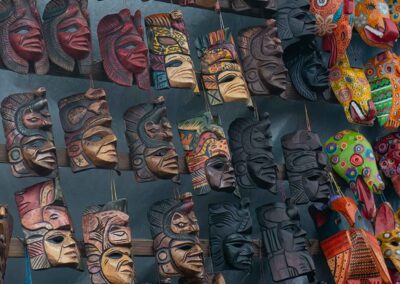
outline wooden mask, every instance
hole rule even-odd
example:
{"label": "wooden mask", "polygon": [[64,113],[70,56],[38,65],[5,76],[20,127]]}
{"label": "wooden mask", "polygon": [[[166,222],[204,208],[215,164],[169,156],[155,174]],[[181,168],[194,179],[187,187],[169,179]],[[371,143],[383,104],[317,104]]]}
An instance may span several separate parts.
{"label": "wooden mask", "polygon": [[211,105],[218,105],[224,102],[243,101],[250,105],[250,94],[240,64],[233,37],[229,29],[226,28],[198,37],[195,43],[198,55],[201,60],[201,75],[204,87],[207,94],[207,99]]}
{"label": "wooden mask", "polygon": [[129,226],[129,218],[126,199],[120,199],[103,205],[89,206],[84,212],[82,219],[82,226],[85,249],[87,257],[87,262],[88,270],[91,276],[91,283],[96,284],[135,284],[135,274],[134,265],[132,257],[132,245],[131,230]]}
{"label": "wooden mask", "polygon": [[106,92],[102,89],[89,89],[87,92],[70,96],[59,101],[60,118],[65,135],[65,141],[72,171],[77,172],[93,168],[103,168],[114,169],[117,165],[118,161],[116,149],[116,145],[117,139],[111,127],[112,119],[106,99]]}
{"label": "wooden mask", "polygon": [[0,284],[4,284],[4,280],[6,271],[6,265],[10,247],[13,228],[13,219],[11,215],[8,210],[8,205],[0,205]]}
{"label": "wooden mask", "polygon": [[268,190],[272,193],[276,193],[276,183],[277,167],[275,163],[272,148],[272,141],[271,124],[268,113],[264,113],[258,122],[251,118],[236,118],[231,124],[228,131],[229,137],[229,145],[232,152],[232,158],[236,179],[239,187],[243,189],[255,189],[257,187]]}
{"label": "wooden mask", "polygon": [[296,204],[305,204],[309,202],[321,202],[325,203],[329,200],[330,190],[330,182],[328,174],[328,160],[327,156],[323,151],[321,142],[319,136],[315,133],[305,130],[298,131],[282,136],[281,141],[285,162],[286,171],[289,183],[291,197]]}
{"label": "wooden mask", "polygon": [[178,10],[169,13],[154,14],[145,17],[146,32],[147,36],[150,56],[150,67],[152,80],[156,89],[181,88],[197,89],[197,82],[188,42],[188,37],[183,17],[182,11]]}
{"label": "wooden mask", "polygon": [[40,87],[38,90],[30,93],[13,94],[2,100],[1,107],[1,112],[6,140],[6,148],[13,175],[17,177],[42,176],[55,177],[57,170],[57,165],[56,150],[53,139],[52,128],[52,124],[46,97],[46,90]]}
{"label": "wooden mask", "polygon": [[[220,3],[221,8],[228,9],[230,9],[236,12],[247,11],[249,10],[254,11],[258,9],[260,14],[264,15],[265,14],[270,15],[276,13],[277,5],[277,0],[221,0]],[[195,0],[196,4],[200,0]],[[183,0],[186,1],[188,0]]]}
{"label": "wooden mask", "polygon": [[129,148],[131,162],[135,173],[136,181],[141,182],[152,181],[158,178],[163,179],[168,179],[179,180],[179,174],[178,156],[172,141],[173,136],[171,124],[166,115],[166,107],[164,103],[164,97],[159,97],[151,103],[145,103],[134,106],[128,109],[124,114],[125,126],[125,133]]}
{"label": "wooden mask", "polygon": [[238,45],[241,56],[244,73],[247,83],[249,89],[253,95],[278,95],[285,91],[287,83],[287,78],[288,72],[282,59],[283,51],[280,40],[277,35],[277,28],[275,24],[275,20],[271,19],[266,21],[266,26],[256,26],[247,28],[241,31],[238,38]]}
{"label": "wooden mask", "polygon": [[178,129],[185,154],[186,162],[192,177],[193,188],[198,195],[206,194],[212,189],[216,191],[233,192],[236,187],[236,181],[231,161],[231,156],[228,147],[228,143],[223,129],[208,111],[201,116],[197,117],[178,123]]}
{"label": "wooden mask", "polygon": [[270,203],[257,208],[256,213],[262,236],[263,244],[265,248],[273,280],[278,281],[287,280],[305,275],[309,276],[309,280],[313,279],[315,268],[313,260],[307,248],[308,241],[306,238],[306,233],[300,226],[300,219],[298,209],[288,201],[287,204],[283,203]]}
{"label": "wooden mask", "polygon": [[74,235],[70,216],[57,181],[52,180],[36,184],[27,188],[22,191],[15,193],[15,200],[19,214],[32,269],[35,270],[45,269],[53,267],[70,267],[80,269],[80,253]]}
{"label": "wooden mask", "polygon": [[36,0],[2,0],[0,3],[0,56],[5,66],[12,71],[25,74],[29,72],[30,63],[34,66],[35,74],[46,74],[49,69],[49,64],[48,57],[42,33],[41,26],[40,16],[36,6]]}
{"label": "wooden mask", "polygon": [[88,3],[87,0],[51,0],[46,6],[43,16],[43,32],[46,39],[47,48],[50,60],[55,64],[64,69],[71,72],[74,71],[76,63],[81,74],[88,74],[91,72],[92,58],[92,48],[89,21],[89,14],[87,8]]}
{"label": "wooden mask", "polygon": [[103,66],[106,73],[110,80],[122,86],[132,86],[134,80],[138,87],[145,90],[150,89],[150,80],[148,58],[148,50],[144,41],[143,32],[143,27],[141,23],[141,13],[138,9],[133,16],[129,9],[123,9],[117,14],[113,14],[103,17],[99,23],[97,30],[99,39],[100,51],[103,61]]}

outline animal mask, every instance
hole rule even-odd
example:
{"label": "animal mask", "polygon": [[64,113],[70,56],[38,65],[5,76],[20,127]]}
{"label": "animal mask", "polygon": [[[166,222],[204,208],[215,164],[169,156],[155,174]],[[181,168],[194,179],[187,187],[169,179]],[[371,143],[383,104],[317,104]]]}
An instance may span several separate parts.
{"label": "animal mask", "polygon": [[345,56],[338,61],[330,70],[329,79],[330,85],[336,97],[343,107],[346,115],[347,120],[351,123],[365,125],[373,125],[375,118],[376,109],[372,101],[371,94],[371,89],[369,84],[362,69],[352,68],[349,63],[347,56]]}
{"label": "animal mask", "polygon": [[13,219],[11,215],[8,210],[8,205],[0,205],[0,248],[1,246],[0,255],[0,284],[4,284],[4,280],[6,271],[6,265],[9,253],[13,228]]}
{"label": "animal mask", "polygon": [[53,139],[52,124],[46,97],[46,90],[40,87],[38,90],[30,93],[13,94],[2,100],[1,107],[1,113],[3,121],[4,133],[6,140],[6,148],[13,175],[17,177],[42,176],[55,177],[57,170],[57,165],[56,150]]}
{"label": "animal mask", "polygon": [[101,55],[103,60],[103,67],[109,79],[118,84],[124,86],[132,86],[134,80],[138,87],[146,90],[150,89],[150,80],[148,58],[148,50],[145,44],[143,36],[143,27],[141,23],[141,13],[138,9],[133,16],[129,9],[123,9],[117,14],[111,14],[102,18],[97,28]]}

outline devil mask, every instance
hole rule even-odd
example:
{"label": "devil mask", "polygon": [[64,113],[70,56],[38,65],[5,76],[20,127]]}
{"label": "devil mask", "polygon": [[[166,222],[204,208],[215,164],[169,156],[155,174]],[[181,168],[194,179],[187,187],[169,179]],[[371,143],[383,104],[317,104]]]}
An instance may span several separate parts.
{"label": "devil mask", "polygon": [[104,205],[100,205],[88,207],[85,211],[82,220],[82,225],[84,242],[87,259],[88,270],[91,275],[91,282],[95,284],[134,284],[135,274],[131,252],[131,230],[129,226],[129,217],[127,213],[127,202],[125,198],[119,200],[110,202]]}
{"label": "devil mask", "polygon": [[250,202],[242,200],[244,206],[227,202],[212,204],[209,205],[209,219],[210,241],[210,246],[213,265],[215,271],[232,270],[249,270],[252,263],[252,257],[254,253],[251,239],[252,221],[248,206]]}
{"label": "devil mask", "polygon": [[158,178],[163,179],[177,179],[179,174],[178,157],[175,147],[172,142],[173,134],[170,122],[166,116],[166,108],[163,97],[159,97],[152,103],[140,104],[130,108],[125,112],[124,117],[126,128],[125,132],[130,152],[131,163],[135,172],[136,180],[140,182],[152,181]]}
{"label": "devil mask", "polygon": [[145,17],[146,30],[150,55],[150,67],[152,80],[156,89],[179,88],[185,88],[196,89],[197,85],[196,76],[192,60],[190,56],[190,52],[185,24],[183,20],[183,16],[181,11],[177,10],[170,13],[164,13],[151,15]]}
{"label": "devil mask", "polygon": [[117,139],[111,128],[111,124],[112,118],[109,110],[104,89],[89,89],[86,93],[78,94],[60,100],[58,104],[60,112],[60,118],[65,134],[65,141],[72,171],[77,172],[88,169],[95,168],[115,168],[118,162],[116,150],[116,143]]}
{"label": "devil mask", "polygon": [[12,71],[25,74],[29,72],[31,63],[34,67],[36,74],[46,74],[49,69],[49,64],[48,57],[42,33],[39,13],[37,9],[35,0],[2,0],[0,4],[0,56],[5,66]]}
{"label": "devil mask", "polygon": [[352,68],[349,63],[347,56],[342,57],[344,58],[339,59],[335,66],[332,67],[330,71],[329,78],[330,85],[336,97],[343,107],[344,109],[347,120],[351,123],[371,126],[374,122],[376,109],[372,101],[371,94],[371,89],[369,84],[362,69]]}
{"label": "devil mask", "polygon": [[238,45],[242,60],[244,72],[248,87],[252,94],[257,95],[278,95],[285,91],[287,82],[287,77],[288,73],[282,58],[283,52],[280,40],[277,35],[277,29],[275,25],[275,20],[271,19],[266,21],[266,26],[256,26],[247,28],[241,31],[238,38]]}
{"label": "devil mask", "polygon": [[296,204],[304,204],[310,202],[326,202],[329,200],[330,188],[330,182],[327,170],[327,156],[323,151],[319,136],[315,133],[305,130],[299,130],[299,131],[283,136],[281,140],[285,161],[286,170],[290,188],[290,193],[292,198]]}
{"label": "devil mask", "polygon": [[297,208],[291,204],[279,203],[270,203],[262,206],[256,209],[257,217],[262,235],[263,244],[266,250],[268,261],[272,275],[273,281],[281,281],[286,280],[304,275],[308,275],[312,280],[315,270],[315,266],[312,258],[307,248],[306,232],[300,226],[300,219]]}
{"label": "devil mask", "polygon": [[103,61],[103,67],[109,79],[118,84],[124,86],[132,86],[134,80],[139,88],[147,90],[150,88],[150,79],[148,61],[148,50],[145,44],[143,36],[143,27],[141,23],[141,13],[138,9],[133,16],[128,9],[123,9],[117,14],[106,15],[99,23],[97,30],[99,39],[100,51]]}
{"label": "devil mask", "polygon": [[372,147],[366,138],[360,133],[349,130],[344,130],[339,132],[335,135],[329,138],[325,145],[325,151],[335,172],[349,184],[350,188],[358,199],[362,204],[362,210],[365,217],[371,221],[375,215],[376,209],[373,194],[381,192],[384,188],[384,184],[377,168],[376,161]]}
{"label": "devil mask", "polygon": [[205,90],[207,94],[207,99],[211,105],[216,105],[224,102],[243,101],[249,104],[250,96],[248,88],[242,71],[232,35],[229,29],[221,29],[204,36],[198,37],[195,43],[199,58],[201,59],[201,75]]}
{"label": "devil mask", "polygon": [[201,116],[187,120],[178,124],[178,128],[186,159],[187,165],[192,177],[193,188],[199,195],[208,193],[212,189],[216,191],[233,192],[236,187],[236,182],[233,168],[231,162],[231,156],[228,147],[228,143],[222,128],[213,118],[210,112],[206,112]]}
{"label": "devil mask", "polygon": [[272,141],[271,124],[268,113],[264,113],[259,122],[251,118],[236,118],[231,124],[228,131],[230,148],[232,152],[232,159],[237,182],[240,188],[245,189],[253,189],[257,186],[263,189],[266,189],[273,193],[277,193],[275,187],[276,181],[277,169],[272,151]]}
{"label": "devil mask", "polygon": [[80,269],[80,254],[73,232],[70,216],[57,181],[52,180],[45,182],[39,183],[27,188],[22,191],[15,193],[15,198],[27,247],[32,269],[37,270],[53,267],[70,267]]}
{"label": "devil mask", "polygon": [[11,215],[8,211],[8,205],[0,205],[0,284],[3,284],[6,271],[6,265],[10,247],[13,228],[13,219]]}
{"label": "devil mask", "polygon": [[34,92],[30,93],[13,94],[7,97],[2,101],[1,108],[1,113],[3,121],[4,132],[6,139],[6,148],[11,166],[13,175],[17,177],[38,176],[42,176],[55,177],[57,170],[56,148],[54,144],[52,130],[51,128],[52,124],[45,94],[46,92],[43,87]]}

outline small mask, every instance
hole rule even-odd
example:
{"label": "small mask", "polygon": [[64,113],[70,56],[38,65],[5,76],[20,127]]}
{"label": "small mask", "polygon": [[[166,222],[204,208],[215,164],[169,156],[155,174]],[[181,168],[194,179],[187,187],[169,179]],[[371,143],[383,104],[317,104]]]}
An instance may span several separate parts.
{"label": "small mask", "polygon": [[40,87],[37,91],[30,93],[13,94],[2,100],[1,107],[1,113],[3,121],[4,133],[6,140],[6,148],[11,166],[12,172],[15,177],[42,176],[55,177],[57,170],[57,165],[56,150],[53,139],[52,128],[52,124],[46,97],[46,90]]}
{"label": "small mask", "polygon": [[85,250],[87,257],[87,262],[88,270],[91,276],[91,283],[96,284],[135,284],[135,273],[133,261],[131,253],[132,245],[131,230],[129,226],[129,217],[127,209],[127,199],[115,200],[104,205],[90,206],[84,212],[82,220],[82,226]]}
{"label": "small mask", "polygon": [[97,30],[99,39],[100,51],[103,61],[103,67],[109,79],[118,84],[124,86],[132,86],[134,80],[139,88],[147,90],[150,89],[150,80],[148,58],[148,50],[144,41],[143,34],[143,27],[141,23],[141,13],[138,9],[132,17],[129,9],[123,9],[117,14],[113,14],[103,17],[99,23]]}
{"label": "small mask", "polygon": [[286,171],[289,183],[291,197],[296,204],[305,204],[309,202],[321,202],[325,203],[329,200],[330,190],[330,182],[328,174],[328,163],[326,154],[323,151],[321,142],[319,136],[315,133],[305,130],[301,130],[281,137],[281,142],[285,159]]}
{"label": "small mask", "polygon": [[228,143],[222,127],[215,121],[210,113],[206,112],[201,116],[187,120],[178,124],[178,128],[182,145],[185,152],[186,162],[192,177],[193,188],[199,195],[208,193],[212,189],[216,191],[233,192],[237,186],[231,161],[231,156],[228,147]]}
{"label": "small mask", "polygon": [[250,94],[242,71],[232,35],[229,29],[223,29],[198,37],[195,43],[198,55],[201,60],[201,75],[205,90],[207,94],[207,99],[211,105],[217,105],[226,102],[243,101],[250,105]]}
{"label": "small mask", "polygon": [[366,138],[360,133],[350,130],[344,130],[339,132],[335,135],[329,138],[325,144],[325,151],[335,172],[349,184],[350,188],[361,203],[364,216],[369,220],[372,220],[376,213],[376,209],[373,194],[382,192],[384,188],[384,184],[377,168],[376,161],[372,147]]}
{"label": "small mask", "polygon": [[279,203],[270,203],[257,208],[256,213],[262,236],[263,243],[268,257],[268,261],[272,275],[273,281],[281,281],[299,277],[303,275],[308,275],[312,280],[315,270],[315,266],[312,258],[307,248],[308,241],[306,238],[306,233],[300,226],[300,217],[297,208],[291,204]]}
{"label": "small mask", "polygon": [[247,28],[241,31],[238,38],[238,44],[243,66],[244,74],[249,89],[253,95],[260,95],[265,96],[274,95],[278,95],[286,90],[288,72],[282,59],[283,51],[280,40],[277,35],[277,28],[275,24],[275,20],[271,19],[266,21],[266,26],[256,26]]}
{"label": "small mask", "polygon": [[355,5],[354,20],[355,28],[364,42],[368,45],[378,48],[385,49],[392,49],[394,45],[395,40],[397,40],[399,33],[397,26],[390,18],[388,6],[384,0],[357,0]]}
{"label": "small mask", "polygon": [[166,115],[166,108],[163,97],[159,97],[152,103],[146,103],[137,105],[130,108],[125,112],[124,117],[126,127],[125,132],[130,152],[130,158],[135,173],[136,181],[141,182],[152,181],[158,178],[163,179],[170,179],[177,180],[179,176],[178,156],[175,147],[172,142],[173,135],[171,124]]}
{"label": "small mask", "polygon": [[374,124],[376,109],[372,101],[371,94],[371,89],[369,84],[362,69],[352,68],[349,63],[347,56],[346,56],[337,61],[335,66],[330,69],[329,80],[330,85],[336,97],[343,107],[346,115],[347,120],[351,123],[370,126]]}
{"label": "small mask", "polygon": [[150,67],[152,80],[156,89],[181,88],[197,89],[197,81],[193,63],[191,59],[187,33],[182,13],[179,9],[170,13],[164,13],[151,15],[145,17],[146,32],[147,36],[150,56]]}
{"label": "small mask", "polygon": [[36,1],[32,0],[1,0],[0,5],[0,54],[2,61],[7,68],[15,72],[26,74],[29,72],[30,63],[32,64],[36,73],[42,75],[47,73],[49,69],[49,62],[41,27],[41,23],[39,13],[36,6]]}
{"label": "small mask", "polygon": [[[375,79],[389,79],[391,84],[391,89],[385,88],[389,91],[383,93],[382,96],[389,96],[390,98],[389,102],[382,105],[381,108],[388,109],[390,110],[389,116],[386,116],[384,127],[392,129],[400,128],[400,58],[396,54],[390,51],[386,51],[377,55],[373,58],[369,60],[367,64],[363,67],[368,80],[372,81]],[[380,86],[387,82],[384,80],[380,81]],[[385,84],[386,86],[389,84]]]}
{"label": "small mask", "polygon": [[231,124],[228,131],[229,137],[229,145],[232,152],[232,158],[237,182],[240,188],[245,189],[254,189],[258,187],[266,189],[275,194],[276,190],[277,168],[272,151],[272,141],[271,124],[268,113],[264,113],[259,122],[251,118],[236,118]]}
{"label": "small mask", "polygon": [[13,228],[13,219],[11,215],[8,211],[8,205],[0,205],[0,284],[4,284],[4,280],[6,271],[6,265],[10,247]]}
{"label": "small mask", "polygon": [[57,181],[51,180],[34,185],[14,194],[21,222],[23,232],[24,232],[27,249],[31,264],[33,270],[47,269],[53,267],[68,267],[80,269],[80,253],[74,235],[70,216]]}
{"label": "small mask", "polygon": [[87,92],[70,96],[59,101],[58,105],[60,112],[60,119],[65,135],[65,141],[67,148],[67,153],[69,157],[72,171],[77,172],[93,168],[107,168],[114,169],[118,162],[116,148],[116,143],[117,139],[111,128],[112,119],[106,99],[106,92],[102,89],[89,89]]}

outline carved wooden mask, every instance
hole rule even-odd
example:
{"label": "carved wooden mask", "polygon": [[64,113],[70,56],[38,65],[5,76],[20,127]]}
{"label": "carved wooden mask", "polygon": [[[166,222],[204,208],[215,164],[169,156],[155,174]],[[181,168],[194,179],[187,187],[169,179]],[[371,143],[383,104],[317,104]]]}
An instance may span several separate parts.
{"label": "carved wooden mask", "polygon": [[255,189],[257,187],[268,190],[272,193],[276,193],[276,181],[277,169],[272,151],[272,141],[271,124],[268,113],[264,113],[258,122],[251,118],[236,118],[231,124],[228,131],[229,137],[229,145],[232,152],[232,159],[237,182],[240,188],[245,189]]}
{"label": "carved wooden mask", "polygon": [[52,128],[52,124],[46,97],[46,90],[40,87],[38,90],[31,93],[12,94],[4,99],[1,104],[1,112],[6,140],[6,148],[13,175],[17,177],[38,176],[42,176],[55,177],[57,170],[57,165],[56,150],[53,139]]}
{"label": "carved wooden mask", "polygon": [[224,102],[243,101],[249,103],[250,95],[239,60],[233,37],[229,29],[226,28],[198,37],[195,43],[198,55],[201,60],[201,75],[204,87],[207,94],[207,99],[211,105],[218,105]]}
{"label": "carved wooden mask", "polygon": [[135,272],[134,265],[131,253],[132,240],[126,199],[120,199],[103,205],[89,206],[84,212],[82,219],[82,225],[84,242],[87,259],[88,270],[91,276],[91,282],[94,284],[135,284]]}
{"label": "carved wooden mask", "polygon": [[146,32],[147,36],[150,56],[150,67],[152,80],[156,89],[179,88],[197,89],[197,84],[196,75],[194,70],[194,66],[190,55],[190,51],[188,41],[188,37],[183,17],[182,11],[178,10],[169,13],[154,14],[145,17]]}
{"label": "carved wooden mask", "polygon": [[117,139],[111,127],[111,123],[112,119],[106,99],[106,92],[102,89],[89,89],[87,92],[70,96],[59,101],[60,118],[65,135],[65,141],[72,171],[77,172],[93,168],[107,168],[114,169],[118,162],[116,147]]}
{"label": "carved wooden mask", "polygon": [[280,40],[277,35],[277,28],[275,24],[275,20],[271,19],[266,21],[266,26],[256,26],[247,28],[241,31],[238,38],[238,45],[241,56],[244,73],[247,83],[249,89],[253,95],[278,95],[286,90],[288,72],[282,59],[283,51]]}
{"label": "carved wooden mask", "polygon": [[228,143],[223,129],[208,111],[201,116],[197,117],[178,123],[178,128],[182,145],[185,152],[186,162],[192,177],[192,182],[195,192],[200,195],[208,193],[212,189],[216,191],[233,192],[236,187],[236,181],[231,161],[231,156],[228,147]]}
{"label": "carved wooden mask", "polygon": [[109,79],[118,84],[124,86],[132,86],[134,80],[138,87],[146,90],[150,89],[150,81],[148,57],[148,50],[144,41],[143,32],[143,27],[141,23],[141,13],[138,9],[133,16],[129,9],[123,9],[117,14],[111,14],[104,17],[100,21],[97,29],[101,54],[103,61],[103,67]]}
{"label": "carved wooden mask", "polygon": [[13,219],[11,215],[8,210],[8,205],[0,205],[0,284],[3,284],[5,276],[6,270],[6,265],[10,247],[13,228]]}
{"label": "carved wooden mask", "polygon": [[74,235],[70,216],[57,181],[51,180],[36,184],[27,188],[22,191],[15,193],[15,199],[27,245],[28,254],[31,262],[32,269],[36,270],[45,269],[53,267],[70,267],[80,269],[80,253]]}
{"label": "carved wooden mask", "polygon": [[42,34],[40,16],[36,6],[36,0],[2,0],[0,3],[0,56],[5,66],[9,69],[15,72],[27,74],[31,63],[34,67],[36,74],[46,74],[49,69],[49,62],[44,40]]}
{"label": "carved wooden mask", "polygon": [[[272,14],[276,13],[277,7],[277,0],[221,0],[220,3],[221,8],[228,9],[230,9],[236,12],[244,11],[253,10],[253,11],[259,9],[259,13],[264,13],[268,15],[272,15]],[[195,0],[196,4],[201,1],[197,0]],[[213,7],[215,6],[211,6],[211,8]]]}
{"label": "carved wooden mask", "polygon": [[155,180],[158,178],[163,179],[172,179],[177,180],[179,176],[178,156],[175,147],[172,142],[173,135],[171,124],[166,115],[166,107],[164,103],[164,97],[159,97],[151,103],[146,103],[137,105],[130,108],[124,113],[125,127],[125,133],[129,148],[131,161],[137,182],[143,182]]}
{"label": "carved wooden mask", "polygon": [[87,0],[51,0],[46,6],[43,16],[43,32],[46,39],[47,48],[50,60],[55,64],[70,72],[74,71],[77,62],[80,74],[88,74],[91,72],[92,56],[92,48],[89,21],[89,14],[87,8],[88,4]]}

